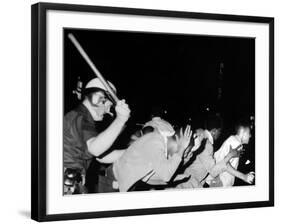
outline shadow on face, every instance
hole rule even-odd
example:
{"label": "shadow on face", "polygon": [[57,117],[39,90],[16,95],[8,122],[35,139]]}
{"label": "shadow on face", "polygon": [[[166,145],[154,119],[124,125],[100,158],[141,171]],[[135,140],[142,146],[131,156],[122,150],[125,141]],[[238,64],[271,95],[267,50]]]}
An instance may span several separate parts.
{"label": "shadow on face", "polygon": [[210,132],[212,136],[215,141],[220,137],[221,133],[221,128],[215,128],[210,131]]}
{"label": "shadow on face", "polygon": [[167,146],[167,150],[169,155],[172,155],[178,151],[177,143],[175,137],[176,136],[170,136],[172,137],[168,137]]}

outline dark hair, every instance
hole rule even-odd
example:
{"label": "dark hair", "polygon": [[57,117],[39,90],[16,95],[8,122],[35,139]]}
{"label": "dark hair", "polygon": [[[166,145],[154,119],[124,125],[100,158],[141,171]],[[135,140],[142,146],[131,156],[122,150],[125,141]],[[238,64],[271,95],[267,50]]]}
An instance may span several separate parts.
{"label": "dark hair", "polygon": [[240,119],[242,120],[237,121],[234,128],[236,129],[234,129],[236,134],[237,132],[238,134],[238,131],[242,128],[249,128],[250,130],[251,125],[249,121],[244,119]]}
{"label": "dark hair", "polygon": [[206,120],[205,123],[205,128],[210,131],[210,130],[214,129],[218,129],[223,127],[223,123],[222,118],[218,115],[209,115]]}
{"label": "dark hair", "polygon": [[144,135],[150,133],[154,131],[154,128],[151,126],[147,126],[143,128],[142,128],[141,132],[142,130],[142,135]]}
{"label": "dark hair", "polygon": [[136,139],[133,139],[132,136],[137,136],[135,137],[139,138],[146,134],[150,133],[154,131],[154,128],[151,126],[147,126],[143,128],[136,131],[131,137],[131,141],[129,143],[130,146]]}

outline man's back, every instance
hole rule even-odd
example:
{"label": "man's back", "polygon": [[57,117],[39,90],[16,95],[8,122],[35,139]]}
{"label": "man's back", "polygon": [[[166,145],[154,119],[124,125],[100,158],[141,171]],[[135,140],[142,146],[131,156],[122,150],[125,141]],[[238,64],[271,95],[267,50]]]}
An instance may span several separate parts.
{"label": "man's back", "polygon": [[165,143],[163,138],[159,133],[154,132],[145,135],[140,138],[134,142],[132,144],[124,153],[119,160],[114,163],[114,172],[118,181],[120,191],[126,191],[136,182],[144,177],[149,173],[153,171],[153,164],[158,158],[157,154],[162,153],[164,154]]}

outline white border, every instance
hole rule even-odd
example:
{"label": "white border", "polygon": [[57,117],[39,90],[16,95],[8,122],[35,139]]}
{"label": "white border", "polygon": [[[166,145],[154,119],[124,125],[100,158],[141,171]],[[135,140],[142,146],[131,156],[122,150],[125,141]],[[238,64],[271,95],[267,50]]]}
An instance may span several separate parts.
{"label": "white border", "polygon": [[[268,200],[269,162],[269,141],[268,137],[269,129],[268,125],[269,115],[268,109],[269,105],[268,96],[269,98],[269,59],[269,38],[268,40],[269,26],[264,24],[187,19],[134,16],[110,14],[92,13],[85,13],[58,11],[53,11],[49,10],[47,13],[47,123],[48,123],[47,134],[47,214],[52,214],[86,212],[127,209],[180,206],[225,203],[260,201]],[[127,193],[114,193],[70,196],[72,197],[62,196],[62,178],[62,141],[63,89],[63,27],[95,29],[124,30],[137,31],[161,32],[195,34],[255,37],[256,41],[256,142],[256,185],[253,187],[238,187],[225,189],[181,190]]]}

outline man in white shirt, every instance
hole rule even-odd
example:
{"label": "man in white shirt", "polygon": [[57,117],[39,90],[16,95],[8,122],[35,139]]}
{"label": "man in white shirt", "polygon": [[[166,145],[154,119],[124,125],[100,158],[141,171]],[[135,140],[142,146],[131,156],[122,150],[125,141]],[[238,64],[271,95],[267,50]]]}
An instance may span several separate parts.
{"label": "man in white shirt", "polygon": [[[250,130],[250,126],[246,123],[239,123],[236,127],[236,134],[231,136],[226,140],[225,141],[221,147],[214,155],[214,157],[216,161],[216,163],[218,163],[224,159],[231,149],[238,148],[242,149],[242,145],[244,144],[248,144],[251,136]],[[221,173],[217,179],[210,182],[210,186],[217,186],[230,187],[234,185],[235,177],[236,177],[250,184],[253,182],[254,178],[254,172],[251,172],[247,174],[244,174],[238,171],[237,168],[239,164],[239,157],[235,157],[237,158],[232,158],[227,165],[228,168],[226,172]]]}
{"label": "man in white shirt", "polygon": [[195,154],[195,158],[191,164],[186,164],[188,165],[184,172],[184,174],[190,177],[189,181],[178,185],[177,188],[202,188],[205,183],[209,174],[211,176],[214,178],[223,172],[227,170],[227,165],[230,159],[239,155],[234,151],[236,150],[231,150],[227,152],[225,157],[220,161],[216,162],[214,158],[214,149],[213,145],[215,141],[219,138],[221,131],[222,121],[219,116],[210,116],[206,122],[206,126],[205,130],[199,128],[196,132],[196,134],[199,138],[204,139],[202,142],[202,150],[198,149]]}

